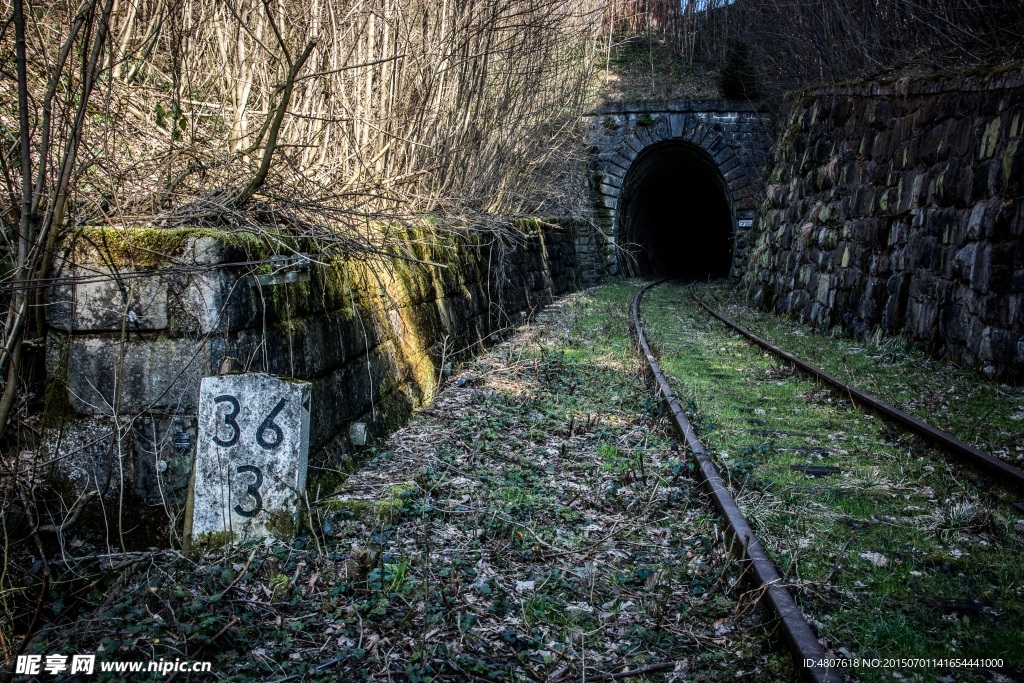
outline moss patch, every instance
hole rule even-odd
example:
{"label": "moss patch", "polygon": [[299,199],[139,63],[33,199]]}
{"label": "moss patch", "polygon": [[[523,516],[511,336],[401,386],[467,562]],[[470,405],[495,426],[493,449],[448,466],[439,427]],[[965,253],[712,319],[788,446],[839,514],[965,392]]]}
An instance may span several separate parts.
{"label": "moss patch", "polygon": [[170,259],[180,258],[191,241],[196,238],[207,237],[214,239],[218,244],[235,249],[253,258],[264,258],[278,252],[265,235],[244,231],[225,231],[206,228],[182,228],[168,229],[139,225],[113,227],[84,226],[64,240],[73,245],[75,260],[79,262],[95,262],[97,254],[102,261],[114,266],[132,266],[145,268],[163,265]]}
{"label": "moss patch", "polygon": [[317,507],[330,512],[341,513],[350,518],[366,522],[378,522],[384,524],[393,524],[397,522],[410,496],[415,490],[415,485],[411,483],[391,486],[380,492],[380,497],[371,499],[343,498],[331,498],[318,502]]}
{"label": "moss patch", "polygon": [[228,530],[213,532],[201,534],[195,539],[195,547],[198,549],[208,549],[213,550],[226,548],[231,546],[234,542],[236,537],[234,533]]}
{"label": "moss patch", "polygon": [[300,527],[299,521],[295,514],[283,509],[279,509],[270,512],[266,527],[272,538],[276,540],[285,542],[289,541],[295,537]]}

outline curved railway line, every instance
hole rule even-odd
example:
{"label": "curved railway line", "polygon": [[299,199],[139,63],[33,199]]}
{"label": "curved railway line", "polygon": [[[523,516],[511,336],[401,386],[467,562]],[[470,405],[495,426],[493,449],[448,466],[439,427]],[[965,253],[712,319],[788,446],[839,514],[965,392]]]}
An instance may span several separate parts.
{"label": "curved railway line", "polygon": [[[756,590],[761,591],[762,604],[777,622],[783,640],[802,679],[809,681],[835,681],[843,678],[839,669],[821,665],[836,661],[827,659],[818,636],[798,606],[783,577],[755,533],[755,525],[748,522],[727,485],[728,475],[723,479],[708,448],[701,441],[670,382],[669,375],[660,367],[641,318],[641,304],[646,293],[667,280],[660,280],[642,287],[633,300],[631,310],[633,327],[660,394],[667,405],[671,420],[692,457],[702,484],[718,509],[733,540],[733,549],[743,562]],[[967,463],[994,476],[996,482],[1019,494],[1024,488],[1024,472],[1006,462],[927,423],[847,383],[758,336],[715,310],[690,290],[689,295],[696,306],[746,339],[812,377],[832,386],[842,396],[875,412],[903,429],[916,434]],[[829,578],[840,564],[838,558]],[[840,468],[817,468],[838,472]],[[846,548],[845,544],[839,553],[840,560]],[[688,406],[692,412],[694,404],[691,400]]]}
{"label": "curved railway line", "polygon": [[782,577],[761,546],[732,496],[714,463],[706,454],[706,449],[700,441],[656,360],[645,334],[640,315],[640,305],[645,291],[659,283],[654,283],[641,289],[632,301],[632,320],[637,337],[660,393],[667,403],[673,424],[696,461],[700,479],[720,512],[742,560],[748,563],[758,586],[763,588],[763,601],[779,623],[784,639],[793,656],[794,662],[803,679],[816,682],[839,680],[827,667],[814,664],[824,659],[824,653],[813,631],[804,618],[789,592],[782,584]]}

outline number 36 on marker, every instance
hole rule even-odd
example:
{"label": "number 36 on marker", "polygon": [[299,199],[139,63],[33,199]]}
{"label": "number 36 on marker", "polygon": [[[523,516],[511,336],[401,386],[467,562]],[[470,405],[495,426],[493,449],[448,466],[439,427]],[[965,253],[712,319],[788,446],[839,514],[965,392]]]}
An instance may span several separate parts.
{"label": "number 36 on marker", "polygon": [[[281,427],[273,421],[286,406],[286,399],[281,398],[257,428],[255,438],[257,443],[266,450],[273,450],[280,446],[284,437]],[[229,394],[219,395],[214,400],[215,404],[225,403],[229,405],[229,411],[223,414],[223,423],[230,432],[230,438],[223,439],[216,433],[212,439],[217,445],[226,448],[238,444],[241,434],[241,429],[237,421],[238,416],[242,409],[238,398]],[[272,438],[267,438],[268,431]]]}
{"label": "number 36 on marker", "polygon": [[293,512],[305,487],[309,434],[310,383],[260,373],[203,377],[200,389],[198,419],[199,423],[194,482],[193,530],[195,534],[230,531],[235,538],[257,538],[267,532],[266,525],[277,511]]}

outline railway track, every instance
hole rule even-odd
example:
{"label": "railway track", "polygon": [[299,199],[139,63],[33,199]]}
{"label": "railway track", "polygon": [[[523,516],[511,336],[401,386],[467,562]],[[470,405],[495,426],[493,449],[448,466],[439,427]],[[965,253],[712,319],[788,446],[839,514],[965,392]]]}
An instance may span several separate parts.
{"label": "railway track", "polygon": [[[748,350],[720,348],[723,357],[732,353],[764,365],[762,348],[832,387],[839,396],[850,398],[997,478],[997,482],[1019,491],[1024,477],[1019,469],[916,418],[836,378],[763,339],[729,319],[695,296],[690,301],[691,310],[679,313],[680,305],[658,310],[660,346],[652,342],[641,318],[641,300],[660,282],[647,285],[637,295],[632,304],[633,323],[644,354],[677,430],[693,456],[695,466],[734,538],[734,546],[749,566],[753,582],[763,590],[763,605],[777,619],[785,642],[804,680],[840,680],[840,671],[816,663],[834,663],[824,657],[819,635],[848,661],[862,659],[855,654],[872,654],[879,663],[891,654],[908,655],[891,661],[907,660],[915,646],[934,655],[946,633],[970,634],[975,642],[965,644],[953,638],[950,653],[1015,654],[1024,640],[1015,630],[998,627],[997,617],[1020,610],[1009,603],[1020,596],[1019,584],[1024,575],[1004,553],[1020,553],[1020,533],[972,528],[978,538],[956,532],[913,530],[913,520],[939,518],[907,511],[897,519],[888,496],[906,498],[905,510],[940,509],[961,494],[961,501],[974,501],[987,494],[936,470],[916,446],[907,451],[922,479],[892,484],[887,480],[891,468],[870,452],[876,443],[851,429],[844,450],[836,446],[839,420],[869,422],[870,415],[851,419],[852,413],[835,414],[836,406],[808,382],[804,390],[808,412],[813,412],[817,401],[828,401],[828,419],[820,434],[798,434],[784,413],[804,411],[804,406],[774,400],[764,386],[786,385],[799,381],[775,367],[763,370],[772,380],[755,382],[762,403],[750,411],[766,419],[740,418],[747,406],[737,405],[735,383],[719,357],[702,359],[704,373],[681,369],[672,356],[686,356],[670,346],[672,316],[704,329],[721,323],[744,337]],[[793,533],[768,525],[748,522],[736,500],[754,489],[759,496],[781,499],[783,514],[800,517],[807,509],[822,509],[820,526],[814,513],[808,513],[804,528]],[[893,637],[886,652],[884,635],[862,635],[864,615],[850,619],[857,624],[848,628],[831,616],[847,617],[851,611],[890,608],[877,619],[886,624],[889,613],[905,614],[907,638]],[[856,480],[865,456],[859,451],[866,451],[878,479],[886,482],[881,491],[856,492],[848,496],[844,487],[818,487],[818,478],[839,475]],[[972,611],[978,628],[931,628],[942,635],[915,638],[913,634],[930,629],[930,619],[957,620],[956,605]],[[1014,520],[1010,500],[984,500],[993,510],[981,510],[990,527],[995,519]],[[752,435],[762,442],[743,447],[765,462],[739,462],[724,451]],[[938,558],[948,552],[956,561],[973,554],[981,559],[973,577],[964,562],[956,562],[956,572]],[[1010,592],[977,588],[994,575],[1010,581]],[[807,463],[832,456],[837,449],[859,454],[828,466]],[[931,596],[915,595],[912,584],[945,585]],[[774,427],[758,431],[730,425],[724,418],[732,411],[732,420]],[[982,658],[988,663],[1018,673],[1013,655],[1008,663],[999,657]],[[955,580],[933,581],[927,573],[935,563]],[[673,305],[690,296],[689,292],[670,287]],[[778,444],[777,436],[808,441],[807,445]],[[717,402],[699,400],[701,392],[728,396]],[[827,606],[837,602],[844,605],[839,615],[828,615]],[[892,673],[865,669],[861,674],[870,679]],[[710,448],[697,436],[699,429],[710,433]],[[803,549],[805,574],[800,578],[797,558]],[[905,672],[929,680],[937,671]],[[667,372],[656,360],[655,347],[670,368]],[[903,447],[887,428],[878,443],[894,439]],[[898,531],[878,534],[878,525],[889,525]],[[690,395],[681,397],[672,387],[686,386]],[[870,507],[872,495],[880,501],[877,515]],[[786,469],[810,484],[785,476]],[[715,460],[725,467],[726,477],[721,476]],[[857,440],[868,440],[869,448],[858,447]],[[816,535],[828,539],[814,548]],[[705,426],[695,427],[687,412]],[[857,577],[844,581],[845,569]],[[797,586],[794,594],[787,589],[787,581]],[[908,584],[901,590],[894,585],[905,579]],[[828,557],[807,557],[816,550]],[[739,375],[745,368],[736,366],[733,374]],[[760,473],[772,469],[771,478]],[[1024,531],[1018,519],[1017,532]]]}
{"label": "railway track", "polygon": [[782,584],[782,577],[761,546],[752,529],[731,495],[715,464],[709,457],[656,360],[645,334],[640,315],[640,305],[645,292],[658,282],[640,289],[632,303],[632,319],[637,338],[661,394],[667,403],[672,422],[697,463],[698,474],[724,521],[739,555],[748,565],[757,586],[763,590],[763,602],[777,620],[784,639],[793,656],[794,664],[804,680],[816,682],[836,681],[840,678],[826,666],[819,664],[825,661],[825,654],[816,636],[796,605],[791,594]]}
{"label": "railway track", "polygon": [[830,385],[855,402],[867,407],[936,444],[940,448],[957,456],[963,461],[997,477],[998,483],[1024,491],[1024,471],[930,424],[911,415],[809,363],[762,338],[715,310],[694,293],[693,299],[704,310],[730,328],[756,344],[797,367],[809,375]]}

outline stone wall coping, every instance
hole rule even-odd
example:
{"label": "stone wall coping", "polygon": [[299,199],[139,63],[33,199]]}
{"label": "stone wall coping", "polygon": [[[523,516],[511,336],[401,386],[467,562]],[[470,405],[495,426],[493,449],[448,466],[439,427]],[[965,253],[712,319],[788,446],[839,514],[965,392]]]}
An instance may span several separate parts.
{"label": "stone wall coping", "polygon": [[793,92],[786,98],[796,102],[802,98],[835,95],[866,97],[893,96],[927,96],[941,94],[971,93],[1018,89],[1024,86],[1024,64],[993,73],[983,75],[979,74],[931,75],[918,78],[910,76],[895,77],[879,80],[813,85]]}
{"label": "stone wall coping", "polygon": [[763,113],[768,111],[767,106],[761,102],[725,100],[674,100],[670,101],[645,101],[613,102],[607,103],[590,112],[583,115],[584,118],[598,116],[651,113],[731,112],[744,112]]}

